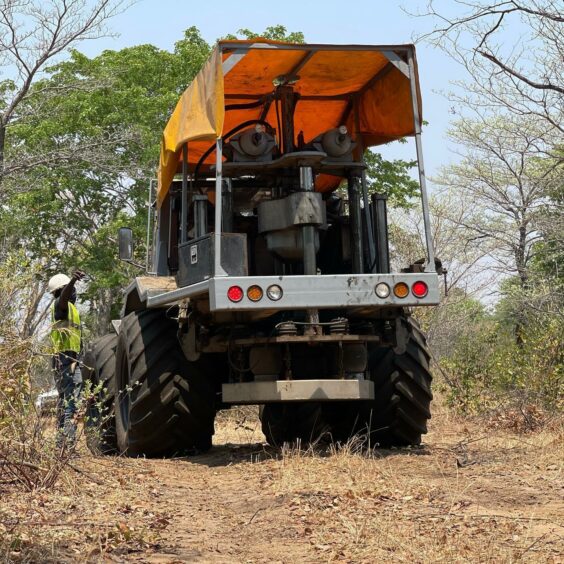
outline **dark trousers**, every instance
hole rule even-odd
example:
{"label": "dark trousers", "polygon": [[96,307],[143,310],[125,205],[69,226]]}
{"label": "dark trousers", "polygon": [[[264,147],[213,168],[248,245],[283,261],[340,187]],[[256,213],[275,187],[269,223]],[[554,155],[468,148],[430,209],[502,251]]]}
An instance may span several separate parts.
{"label": "dark trousers", "polygon": [[75,416],[79,396],[81,391],[82,383],[82,378],[78,362],[73,358],[55,358],[55,363],[54,376],[56,388],[58,392],[57,415],[57,424],[58,430],[57,443],[60,447],[64,441],[68,441],[72,443],[76,440],[76,432],[77,426]]}

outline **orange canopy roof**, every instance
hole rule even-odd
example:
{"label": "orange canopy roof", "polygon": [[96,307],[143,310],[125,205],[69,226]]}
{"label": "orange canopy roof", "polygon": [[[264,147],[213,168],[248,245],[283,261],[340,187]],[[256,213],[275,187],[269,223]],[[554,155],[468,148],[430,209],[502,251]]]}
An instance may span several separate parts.
{"label": "orange canopy roof", "polygon": [[[295,109],[294,128],[297,135],[302,130],[306,143],[328,129],[345,124],[356,140],[360,140],[364,148],[385,143],[415,133],[409,74],[408,55],[412,55],[418,101],[421,106],[414,45],[378,46],[290,44],[261,39],[246,41],[224,41],[219,43],[203,68],[181,97],[163,133],[159,168],[157,201],[161,204],[176,173],[181,171],[182,146],[188,142],[188,162],[191,170],[216,140],[244,121],[259,119],[264,106],[244,107],[274,92],[276,82],[290,81],[300,97]],[[277,128],[276,111],[273,103],[264,119]],[[215,155],[210,154],[204,162],[209,165],[215,163]],[[357,107],[358,128],[352,108],[354,103]]]}

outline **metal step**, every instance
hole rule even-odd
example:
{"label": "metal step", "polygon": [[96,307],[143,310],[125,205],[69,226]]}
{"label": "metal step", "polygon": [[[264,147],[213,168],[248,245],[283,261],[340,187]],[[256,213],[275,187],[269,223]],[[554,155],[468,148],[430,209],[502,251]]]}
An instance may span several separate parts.
{"label": "metal step", "polygon": [[260,404],[276,402],[317,401],[364,400],[374,399],[374,385],[372,381],[360,380],[325,379],[323,380],[285,380],[254,382],[223,384],[222,388],[223,402],[234,404]]}

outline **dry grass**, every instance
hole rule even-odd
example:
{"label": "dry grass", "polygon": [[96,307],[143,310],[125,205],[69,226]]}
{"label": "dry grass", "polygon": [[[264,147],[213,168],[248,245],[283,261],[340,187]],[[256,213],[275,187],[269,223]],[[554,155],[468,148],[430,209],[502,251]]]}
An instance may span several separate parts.
{"label": "dry grass", "polygon": [[254,408],[235,409],[219,415],[214,449],[205,455],[177,460],[139,460],[93,457],[85,453],[74,463],[80,471],[66,474],[51,492],[20,493],[4,491],[0,501],[0,544],[5,561],[108,561],[179,562],[184,561],[223,562],[376,562],[380,561],[433,562],[479,561],[484,562],[561,562],[564,530],[562,497],[563,487],[564,433],[561,424],[521,436],[503,429],[485,431],[480,422],[458,420],[437,405],[430,432],[423,448],[362,452],[354,441],[340,449],[270,449],[264,445]]}
{"label": "dry grass", "polygon": [[320,553],[320,559],[369,562],[390,559],[409,562],[456,561],[515,561],[529,556],[531,560],[558,558],[564,531],[562,518],[564,506],[558,501],[561,490],[562,466],[556,462],[564,459],[562,439],[556,440],[552,433],[540,433],[524,446],[519,438],[507,436],[480,437],[473,443],[471,438],[429,446],[419,451],[386,451],[368,455],[351,452],[347,447],[327,457],[308,452],[289,452],[272,479],[272,486],[277,492],[291,497],[294,515],[301,520],[314,548]]}

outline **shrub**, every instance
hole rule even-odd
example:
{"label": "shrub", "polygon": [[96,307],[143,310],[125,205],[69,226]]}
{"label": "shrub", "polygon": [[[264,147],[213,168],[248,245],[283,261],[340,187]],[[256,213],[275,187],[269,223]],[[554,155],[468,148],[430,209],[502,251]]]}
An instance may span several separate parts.
{"label": "shrub", "polygon": [[531,321],[522,329],[519,343],[503,321],[490,317],[468,327],[453,345],[450,352],[441,358],[441,364],[454,385],[448,387],[447,396],[450,405],[464,413],[481,413],[495,409],[521,407],[535,405],[544,410],[556,411],[564,407],[564,349],[561,338],[564,333],[564,324],[561,318],[540,316]]}

